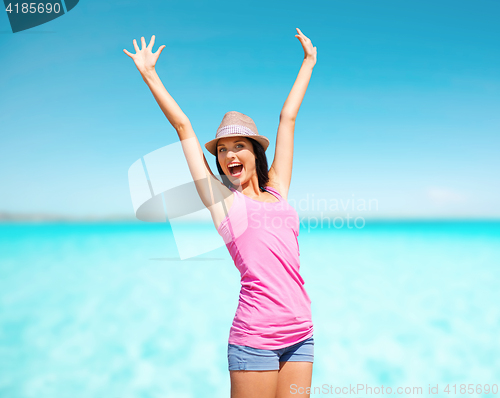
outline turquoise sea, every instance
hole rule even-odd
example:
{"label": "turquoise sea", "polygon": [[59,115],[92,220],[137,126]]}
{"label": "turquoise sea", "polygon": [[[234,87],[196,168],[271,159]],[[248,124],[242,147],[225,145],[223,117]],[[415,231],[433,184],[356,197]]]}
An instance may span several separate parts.
{"label": "turquoise sea", "polygon": [[[0,398],[69,398],[229,397],[229,373],[227,369],[227,337],[238,301],[239,275],[225,247],[188,260],[180,260],[169,223],[0,223]],[[367,221],[364,228],[300,229],[301,275],[311,299],[315,333],[314,396],[334,396],[323,386],[344,387],[361,384],[369,387],[422,388],[404,396],[500,396],[500,390],[495,394],[477,394],[477,386],[500,385],[500,221]],[[460,392],[460,384],[474,385],[474,394]],[[428,394],[429,385],[439,388],[438,394]],[[381,395],[358,392],[358,396]],[[443,391],[450,384],[450,394]]]}

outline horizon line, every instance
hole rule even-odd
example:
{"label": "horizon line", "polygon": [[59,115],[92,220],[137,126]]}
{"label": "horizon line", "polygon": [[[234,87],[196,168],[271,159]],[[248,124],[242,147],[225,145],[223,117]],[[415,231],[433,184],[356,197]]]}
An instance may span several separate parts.
{"label": "horizon line", "polygon": [[[302,222],[306,223],[319,217],[332,218],[338,217],[342,219],[349,217],[353,219],[360,217],[367,221],[487,221],[500,222],[500,215],[427,215],[395,213],[391,214],[370,215],[337,213],[325,213],[321,212],[307,213],[302,213],[298,212],[299,218]],[[45,213],[14,213],[0,212],[0,224],[12,222],[35,222],[39,223],[50,222],[125,222],[148,223],[163,223],[170,224],[171,220],[167,218],[166,221],[153,222],[143,221],[134,216],[130,216],[121,214],[103,216],[101,215],[85,215],[81,216]],[[197,218],[199,219],[176,220],[177,223],[194,224],[212,223],[211,218]]]}

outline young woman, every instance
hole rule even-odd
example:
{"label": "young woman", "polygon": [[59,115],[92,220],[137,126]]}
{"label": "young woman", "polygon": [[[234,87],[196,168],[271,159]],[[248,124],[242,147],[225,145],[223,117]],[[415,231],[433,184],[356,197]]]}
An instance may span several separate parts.
{"label": "young woman", "polygon": [[310,40],[297,28],[297,37],[304,49],[304,59],[296,81],[281,111],[274,160],[269,170],[265,153],[270,141],[259,133],[251,118],[239,112],[233,111],[226,113],[214,139],[204,145],[216,158],[216,163],[222,182],[212,173],[189,120],[165,88],[155,70],[155,65],[165,45],[153,53],[155,35],[146,47],[145,37],[141,37],[142,49],[133,41],[136,54],[123,50],[132,59],[165,115],[177,132],[191,173],[201,200],[210,211],[216,228],[222,237],[241,275],[241,288],[239,302],[230,332],[228,347],[228,356],[232,398],[265,398],[307,396],[306,388],[311,386],[314,342],[309,298],[299,271],[300,266],[298,241],[299,221],[297,213],[286,201],[291,180],[293,157],[293,144],[295,121],[317,59],[317,52]]}

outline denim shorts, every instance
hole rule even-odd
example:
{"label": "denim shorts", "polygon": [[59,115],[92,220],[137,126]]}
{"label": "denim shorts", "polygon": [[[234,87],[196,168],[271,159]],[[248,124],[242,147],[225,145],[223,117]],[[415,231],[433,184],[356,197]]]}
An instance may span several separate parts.
{"label": "denim shorts", "polygon": [[229,370],[279,370],[279,362],[294,361],[298,361],[313,362],[314,358],[314,341],[312,335],[311,337],[295,344],[284,348],[274,350],[260,349],[240,345],[228,344],[228,358]]}

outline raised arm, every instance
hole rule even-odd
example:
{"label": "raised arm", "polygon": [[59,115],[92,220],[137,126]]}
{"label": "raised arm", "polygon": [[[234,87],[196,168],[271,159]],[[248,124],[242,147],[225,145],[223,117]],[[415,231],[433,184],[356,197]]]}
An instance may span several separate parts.
{"label": "raised arm", "polygon": [[141,38],[142,48],[139,48],[135,39],[133,41],[136,54],[133,54],[124,49],[125,54],[132,58],[143,79],[148,86],[161,109],[178,134],[190,171],[201,199],[207,208],[208,207],[220,202],[222,196],[227,197],[232,193],[218,180],[217,180],[210,169],[196,135],[187,116],[183,112],[179,106],[165,88],[155,69],[155,65],[165,45],[162,45],[154,54],[152,50],[155,40],[154,34],[150,42],[147,46],[144,37]]}
{"label": "raised arm", "polygon": [[293,160],[294,136],[295,121],[301,104],[308,86],[313,69],[316,63],[317,53],[316,47],[313,47],[310,39],[308,38],[297,28],[298,34],[294,36],[300,40],[304,50],[304,59],[296,80],[285,102],[280,115],[280,121],[277,134],[275,154],[273,162],[269,171],[270,184],[274,184],[284,198],[287,198],[288,193],[291,180]]}

